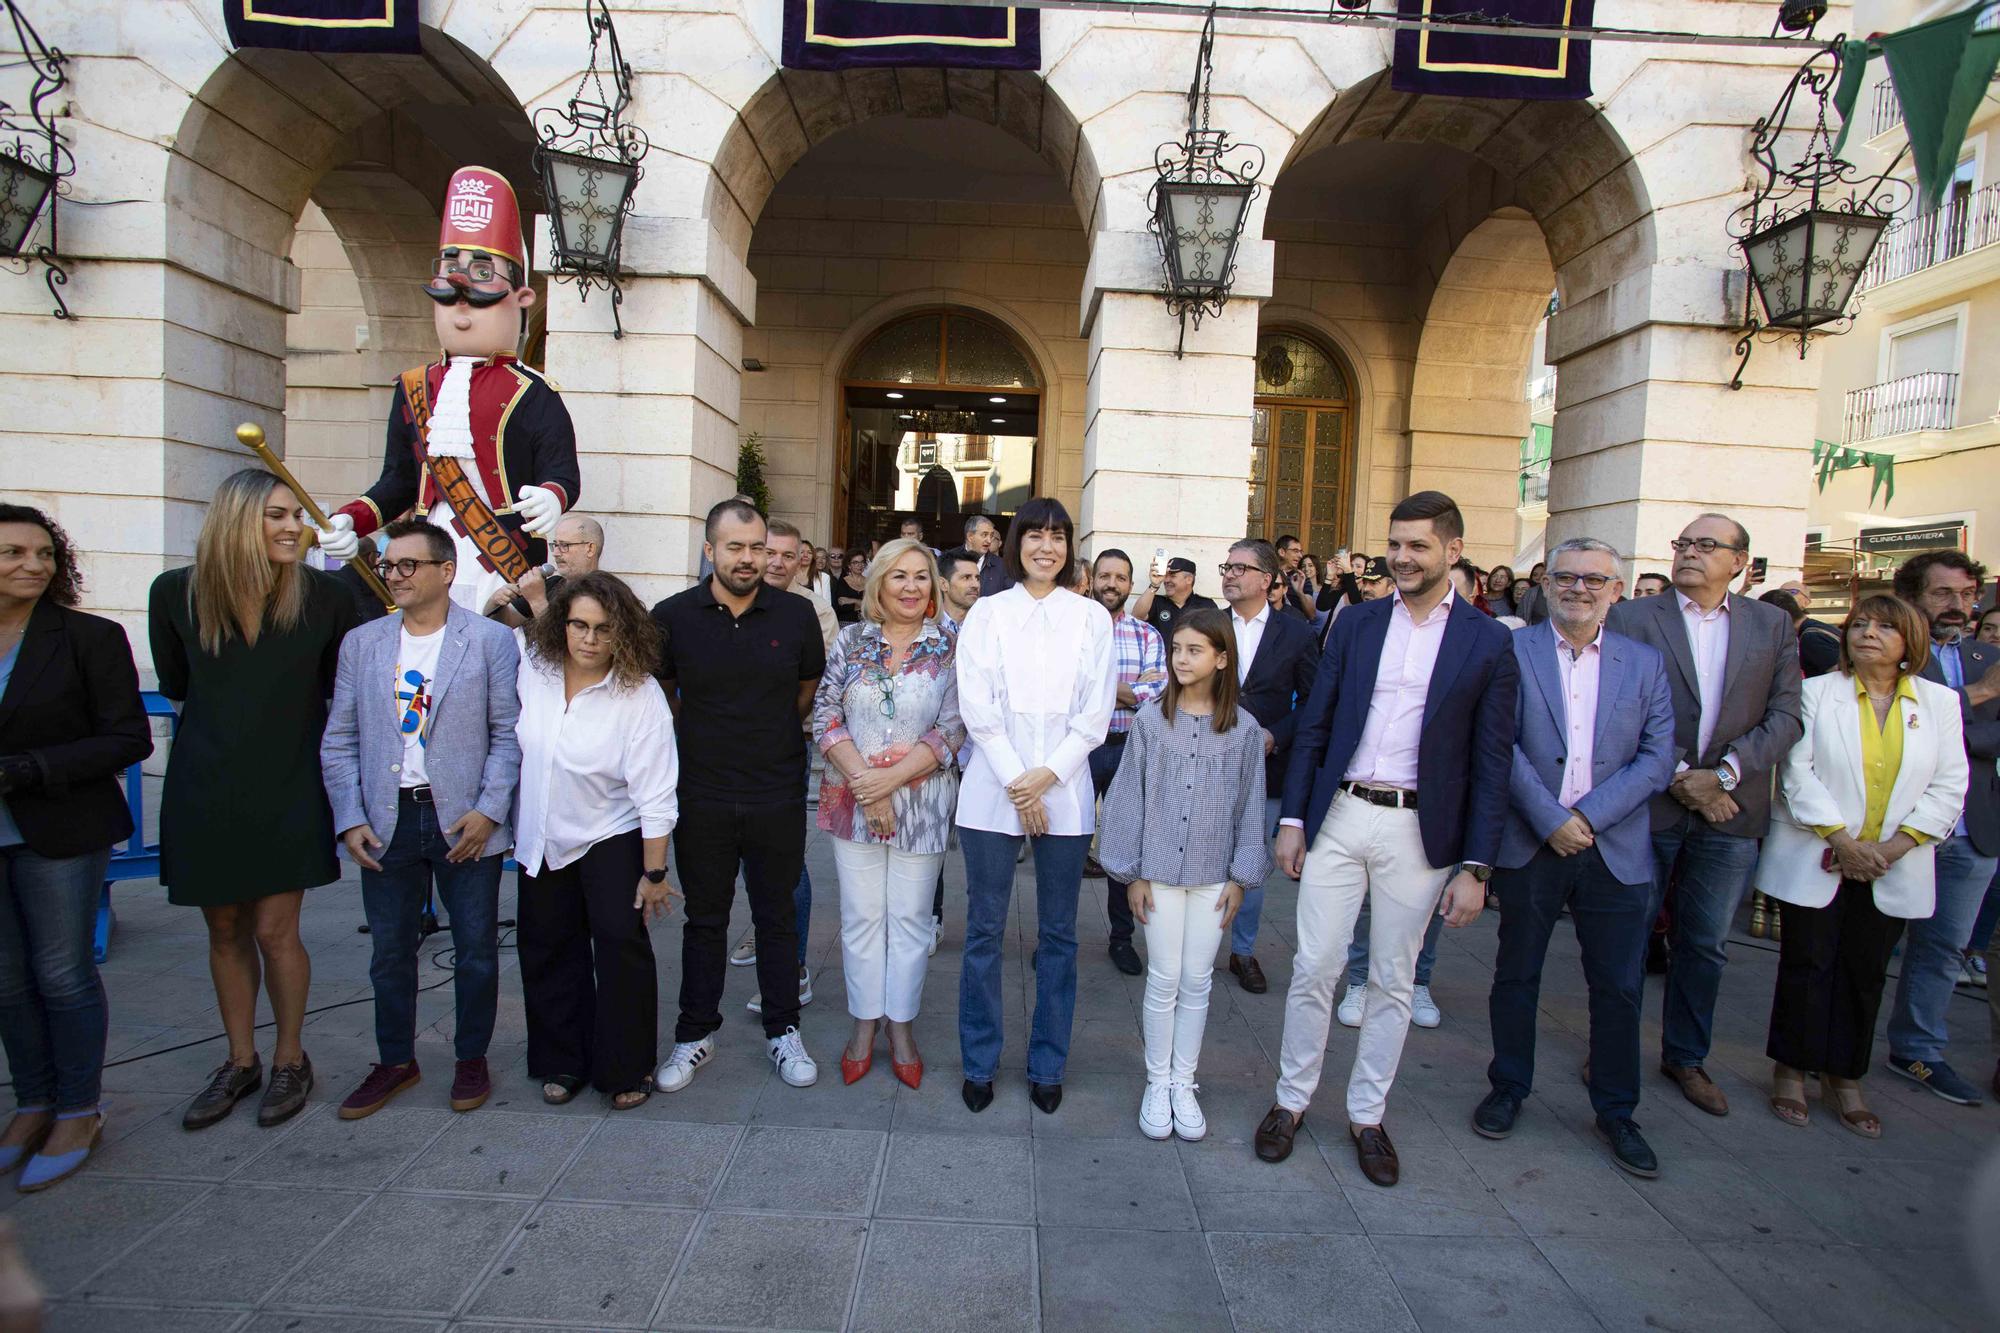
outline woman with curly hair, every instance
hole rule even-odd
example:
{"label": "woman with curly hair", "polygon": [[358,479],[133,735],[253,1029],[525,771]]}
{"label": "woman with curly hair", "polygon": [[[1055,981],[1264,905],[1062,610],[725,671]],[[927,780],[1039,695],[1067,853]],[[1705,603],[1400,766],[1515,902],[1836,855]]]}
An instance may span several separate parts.
{"label": "woman with curly hair", "polygon": [[67,536],[45,513],[26,506],[0,503],[0,1030],[18,1104],[0,1138],[0,1172],[26,1163],[17,1187],[26,1193],[49,1187],[82,1167],[103,1128],[99,1099],[107,1030],[106,996],[92,956],[95,911],[112,845],[134,829],[116,775],[153,749],[129,643],[117,623],[79,612],[80,572]]}
{"label": "woman with curly hair", "polygon": [[657,630],[646,609],[623,581],[600,570],[565,582],[525,633],[527,655],[518,676],[522,765],[514,822],[519,867],[518,939],[528,1031],[528,1069],[549,1104],[568,1103],[588,1080],[620,1111],[638,1106],[650,1096],[649,1076],[657,1057],[658,1013],[655,959],[647,927],[678,895],[666,875],[669,836],[678,818],[676,741],[666,700],[652,674],[659,652]]}

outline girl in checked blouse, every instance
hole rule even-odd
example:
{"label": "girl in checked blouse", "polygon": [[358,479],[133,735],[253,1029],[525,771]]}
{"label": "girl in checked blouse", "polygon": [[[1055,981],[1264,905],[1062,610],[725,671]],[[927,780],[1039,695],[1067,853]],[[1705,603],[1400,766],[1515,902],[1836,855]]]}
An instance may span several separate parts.
{"label": "girl in checked blouse", "polygon": [[1265,796],[1263,731],[1239,708],[1234,635],[1226,612],[1208,609],[1186,615],[1174,627],[1165,697],[1137,714],[1121,767],[1106,796],[1099,860],[1113,880],[1129,881],[1128,901],[1147,938],[1148,975],[1142,1016],[1148,1082],[1138,1117],[1148,1138],[1198,1140],[1207,1132],[1194,1081],[1217,950],[1241,903],[1244,885],[1260,884],[1272,869],[1262,825]]}

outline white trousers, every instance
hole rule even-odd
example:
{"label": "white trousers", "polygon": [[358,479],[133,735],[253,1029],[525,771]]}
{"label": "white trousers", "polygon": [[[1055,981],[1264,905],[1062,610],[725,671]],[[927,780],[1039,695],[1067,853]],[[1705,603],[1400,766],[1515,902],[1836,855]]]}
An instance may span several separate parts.
{"label": "white trousers", "polygon": [[1187,888],[1152,884],[1153,907],[1143,928],[1149,961],[1142,1016],[1148,1083],[1193,1082],[1206,1023],[1214,964],[1223,933],[1217,904],[1225,884]]}
{"label": "white trousers", "polygon": [[1305,858],[1298,899],[1297,955],[1287,1001],[1276,1102],[1297,1114],[1305,1111],[1320,1081],[1338,982],[1364,896],[1371,902],[1369,985],[1357,1051],[1348,1086],[1347,1111],[1351,1123],[1380,1125],[1410,1023],[1415,964],[1431,916],[1435,913],[1451,869],[1430,866],[1424,854],[1417,811],[1376,806],[1344,792],[1337,794]]}
{"label": "white trousers", "polygon": [[911,854],[878,844],[866,845],[836,837],[832,843],[840,890],[842,952],[849,1013],[856,1018],[911,1022],[918,1014],[932,933],[930,906],[945,853]]}

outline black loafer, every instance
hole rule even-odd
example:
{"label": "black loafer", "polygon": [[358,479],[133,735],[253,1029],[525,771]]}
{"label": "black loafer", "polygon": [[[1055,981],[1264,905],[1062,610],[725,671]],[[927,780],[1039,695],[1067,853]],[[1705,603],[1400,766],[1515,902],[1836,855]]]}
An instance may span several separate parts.
{"label": "black loafer", "polygon": [[1631,1119],[1624,1118],[1610,1121],[1600,1120],[1596,1123],[1597,1134],[1610,1146],[1616,1164],[1628,1173],[1643,1178],[1656,1178],[1660,1173],[1658,1159]]}
{"label": "black loafer", "polygon": [[1060,1106],[1064,1090],[1060,1083],[1043,1084],[1030,1081],[1029,1086],[1030,1099],[1039,1110],[1046,1114],[1053,1114]]}
{"label": "black loafer", "polygon": [[183,1128],[191,1131],[209,1127],[227,1117],[241,1099],[258,1090],[263,1082],[262,1066],[261,1061],[246,1068],[225,1063],[214,1071],[208,1084],[191,1102],[184,1114]]}
{"label": "black loafer", "polygon": [[991,1081],[981,1082],[968,1079],[962,1083],[962,1098],[969,1111],[976,1113],[982,1112],[992,1103],[994,1096],[993,1085]]}
{"label": "black loafer", "polygon": [[1497,1089],[1488,1094],[1473,1112],[1472,1123],[1475,1131],[1483,1137],[1496,1140],[1507,1138],[1513,1130],[1522,1104],[1511,1092]]}
{"label": "black loafer", "polygon": [[1109,944],[1109,956],[1120,972],[1129,976],[1139,976],[1145,971],[1144,966],[1133,944],[1127,939],[1112,939]]}

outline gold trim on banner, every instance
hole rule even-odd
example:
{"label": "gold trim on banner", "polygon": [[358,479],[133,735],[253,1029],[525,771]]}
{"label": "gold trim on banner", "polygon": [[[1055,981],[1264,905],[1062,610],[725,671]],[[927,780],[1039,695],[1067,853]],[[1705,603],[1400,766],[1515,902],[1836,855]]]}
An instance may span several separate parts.
{"label": "gold trim on banner", "polygon": [[241,0],[244,20],[252,22],[325,29],[356,29],[393,27],[395,23],[395,0],[382,0],[383,18],[337,19],[316,18],[285,14],[259,14],[257,0]]}
{"label": "gold trim on banner", "polygon": [[930,36],[912,33],[878,37],[846,38],[821,35],[816,32],[816,0],[805,0],[804,40],[810,44],[847,47],[884,46],[910,44],[929,44],[972,47],[1006,47],[1016,44],[1017,11],[1013,6],[1006,9],[1007,20],[1006,35],[995,38],[976,38],[949,36]]}
{"label": "gold trim on banner", "polygon": [[[1558,38],[1558,59],[1553,69],[1529,66],[1435,61],[1430,58],[1429,51],[1432,30],[1427,26],[1420,32],[1417,65],[1422,70],[1453,73],[1485,73],[1530,78],[1547,78],[1558,79],[1566,77],[1571,37]],[[1566,27],[1572,23],[1573,0],[1565,3],[1560,25]],[[1432,12],[1433,0],[1424,0],[1423,17],[1428,20],[1435,17]]]}

